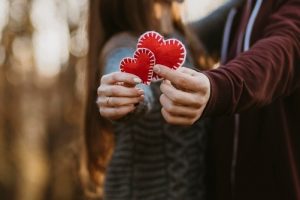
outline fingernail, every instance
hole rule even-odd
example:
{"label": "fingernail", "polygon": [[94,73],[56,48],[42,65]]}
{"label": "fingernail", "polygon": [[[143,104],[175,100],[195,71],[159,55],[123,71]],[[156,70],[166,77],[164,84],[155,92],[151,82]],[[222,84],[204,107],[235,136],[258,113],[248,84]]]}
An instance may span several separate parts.
{"label": "fingernail", "polygon": [[157,65],[155,65],[153,69],[155,73],[159,73],[160,71],[160,67]]}
{"label": "fingernail", "polygon": [[143,95],[144,93],[144,91],[142,89],[138,88],[138,94]]}
{"label": "fingernail", "polygon": [[141,83],[143,81],[141,79],[136,77],[137,78],[133,78],[133,81],[137,84]]}

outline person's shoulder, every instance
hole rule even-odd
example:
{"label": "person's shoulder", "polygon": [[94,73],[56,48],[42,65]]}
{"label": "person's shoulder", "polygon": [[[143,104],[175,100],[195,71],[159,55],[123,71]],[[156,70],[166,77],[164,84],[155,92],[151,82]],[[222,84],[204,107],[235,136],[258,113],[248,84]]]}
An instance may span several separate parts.
{"label": "person's shoulder", "polygon": [[137,37],[132,34],[131,34],[128,32],[121,32],[111,37],[105,44],[101,52],[102,56],[108,55],[108,54],[117,49],[124,48],[135,48],[136,46],[137,41]]}

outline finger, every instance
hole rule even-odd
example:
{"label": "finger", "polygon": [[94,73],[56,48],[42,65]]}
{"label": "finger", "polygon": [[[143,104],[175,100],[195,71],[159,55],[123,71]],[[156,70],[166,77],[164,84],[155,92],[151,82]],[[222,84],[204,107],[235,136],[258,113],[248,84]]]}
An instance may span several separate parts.
{"label": "finger", "polygon": [[162,108],[161,112],[165,120],[169,123],[175,125],[192,125],[194,122],[193,118],[189,118],[185,117],[174,116],[169,113],[163,108]]}
{"label": "finger", "polygon": [[176,85],[173,83],[174,86],[179,89],[187,91],[198,92],[205,92],[207,84],[208,84],[209,80],[203,73],[195,71],[195,70],[188,68],[184,67],[180,67],[182,68],[177,69],[177,71],[188,75],[190,76],[190,82],[192,83],[192,87],[190,87],[188,91],[186,88],[188,88],[183,85],[185,84],[181,84],[181,86]]}
{"label": "finger", "polygon": [[177,89],[166,81],[165,81],[161,84],[160,88],[161,92],[167,96],[174,104],[178,104],[192,107],[199,108],[201,105],[201,103],[197,101],[196,96],[196,94],[185,92]]}
{"label": "finger", "polygon": [[114,120],[118,119],[126,115],[131,112],[135,109],[135,106],[133,105],[126,105],[128,106],[124,106],[116,108],[108,107],[104,107],[100,109],[99,108],[100,114],[100,115],[106,118]]}
{"label": "finger", "polygon": [[118,85],[126,87],[130,87],[131,88],[136,87],[136,84],[130,84],[123,82],[118,82],[114,84],[117,85]]}
{"label": "finger", "polygon": [[177,69],[177,71],[187,74],[191,76],[197,76],[198,72],[192,69],[185,67],[181,67]]}
{"label": "finger", "polygon": [[[176,70],[179,72],[181,72],[189,75],[193,77],[194,76],[196,76],[196,72],[195,71],[185,67],[181,67]],[[186,89],[179,86],[173,83],[172,85],[176,88],[179,89],[186,91]]]}
{"label": "finger", "polygon": [[192,118],[197,116],[197,108],[196,110],[193,106],[192,108],[190,107],[175,105],[166,95],[162,94],[160,97],[160,102],[163,108],[169,113],[175,116],[188,117]]}
{"label": "finger", "polygon": [[184,73],[177,70],[174,70],[162,65],[155,65],[154,70],[154,72],[165,79],[166,79],[172,82],[172,84],[175,84],[176,86],[185,90],[197,91],[198,89],[197,85],[195,83],[195,77],[194,77],[189,74]]}
{"label": "finger", "polygon": [[106,86],[101,86],[99,87],[97,92],[98,94],[98,96],[117,97],[138,97],[144,94],[144,92],[142,89],[138,88],[130,88],[118,85],[104,85]]}
{"label": "finger", "polygon": [[[96,103],[97,103],[99,107],[118,107],[127,105],[134,104],[138,103],[144,99],[144,96],[142,95],[139,97],[134,97],[130,98],[126,97],[100,97],[98,98]],[[109,102],[108,100],[107,98],[109,98]]]}
{"label": "finger", "polygon": [[114,73],[107,74],[101,77],[101,83],[108,84],[116,84],[114,83],[122,82],[130,85],[134,85],[138,84],[142,82],[140,78],[135,75],[127,73],[121,72],[112,72]]}

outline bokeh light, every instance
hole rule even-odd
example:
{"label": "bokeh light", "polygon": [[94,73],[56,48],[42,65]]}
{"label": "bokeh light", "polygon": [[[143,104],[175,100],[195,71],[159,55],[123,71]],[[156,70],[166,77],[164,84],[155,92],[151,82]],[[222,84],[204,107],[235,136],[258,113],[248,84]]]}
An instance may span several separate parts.
{"label": "bokeh light", "polygon": [[[42,76],[53,76],[59,73],[61,66],[67,62],[69,57],[69,53],[68,49],[69,43],[69,32],[68,28],[67,19],[63,17],[65,12],[58,6],[63,4],[56,4],[55,1],[43,0],[34,0],[32,6],[31,20],[35,30],[33,37],[33,44],[35,55],[35,60],[38,71]],[[57,12],[61,10],[63,12]]]}
{"label": "bokeh light", "polygon": [[184,13],[186,20],[186,21],[191,22],[201,18],[205,16],[210,12],[215,9],[225,1],[223,0],[186,0],[186,12]]}
{"label": "bokeh light", "polygon": [[[54,200],[61,199],[65,200],[82,199],[83,193],[78,172],[83,170],[79,162],[82,151],[82,138],[81,131],[83,110],[85,87],[85,73],[87,64],[88,42],[87,26],[88,22],[88,0],[0,0],[0,199],[33,200]],[[185,0],[183,19],[188,22],[201,18],[220,4],[224,0]]]}
{"label": "bokeh light", "polygon": [[8,0],[1,0],[0,3],[0,42],[2,38],[2,36],[3,28],[5,27],[8,21],[8,15],[9,7]]}

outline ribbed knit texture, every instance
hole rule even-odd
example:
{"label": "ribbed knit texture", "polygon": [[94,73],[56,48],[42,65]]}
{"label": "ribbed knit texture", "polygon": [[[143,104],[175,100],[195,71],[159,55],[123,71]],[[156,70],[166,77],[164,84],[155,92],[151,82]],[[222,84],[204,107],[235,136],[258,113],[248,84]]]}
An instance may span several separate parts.
{"label": "ribbed knit texture", "polygon": [[[159,99],[161,93],[159,87],[161,83],[157,82],[146,87],[142,86],[145,93],[145,102],[139,104],[134,113],[130,114],[122,119],[113,123],[116,137],[116,146],[106,174],[104,193],[104,200],[205,200],[205,195],[204,175],[205,173],[204,165],[205,143],[205,121],[196,122],[192,127],[182,127],[167,124],[161,114],[161,107]],[[104,72],[109,73],[118,70],[119,62],[123,57],[132,56],[134,48],[130,48],[125,45],[125,47],[114,48],[106,54],[106,64]],[[120,37],[115,39],[116,42],[127,43],[132,40]],[[192,66],[189,50],[188,50],[186,66]],[[171,36],[184,41],[182,36],[176,34]]]}
{"label": "ribbed knit texture", "polygon": [[[167,124],[164,120],[160,112],[161,107],[159,101],[154,103],[154,107],[149,113],[136,116],[115,124],[116,140],[116,147],[107,171],[105,185],[105,200],[205,200],[204,172],[205,174],[204,163],[205,139],[204,124],[199,122],[191,127],[186,128]],[[155,95],[159,95],[159,84],[153,84],[153,90]]]}

